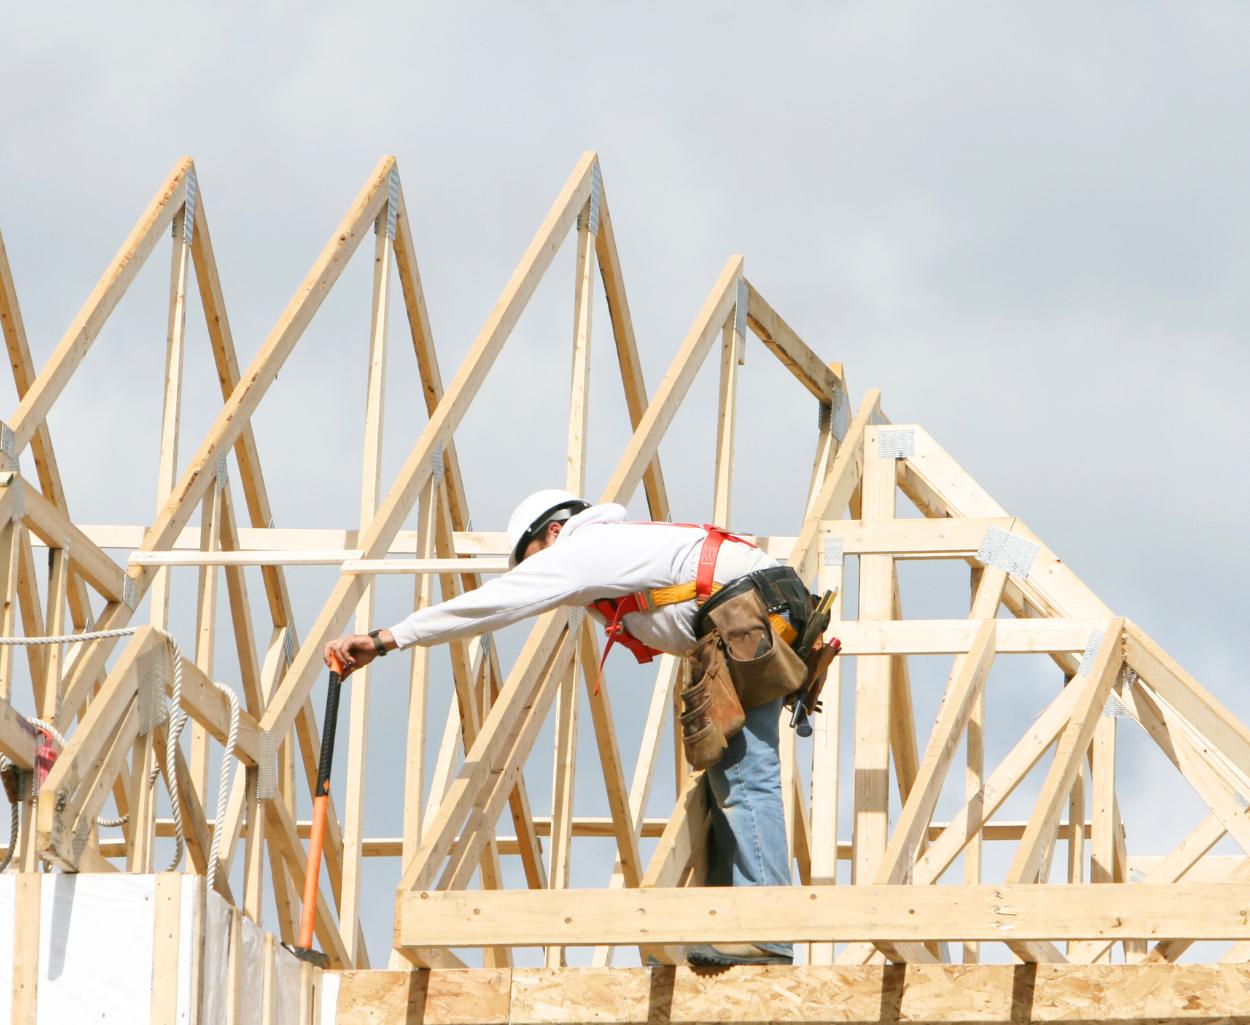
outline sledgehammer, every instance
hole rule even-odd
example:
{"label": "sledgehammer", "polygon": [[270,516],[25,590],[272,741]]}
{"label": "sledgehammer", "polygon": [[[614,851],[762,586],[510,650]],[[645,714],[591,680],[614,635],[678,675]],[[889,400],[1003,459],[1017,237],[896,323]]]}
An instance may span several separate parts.
{"label": "sledgehammer", "polygon": [[314,796],[313,811],[302,902],[302,914],[296,946],[284,945],[297,957],[323,968],[328,967],[328,957],[312,948],[316,913],[324,836],[328,811],[330,780],[342,677],[342,666],[336,654],[330,653],[332,668],[329,678],[319,765]]}

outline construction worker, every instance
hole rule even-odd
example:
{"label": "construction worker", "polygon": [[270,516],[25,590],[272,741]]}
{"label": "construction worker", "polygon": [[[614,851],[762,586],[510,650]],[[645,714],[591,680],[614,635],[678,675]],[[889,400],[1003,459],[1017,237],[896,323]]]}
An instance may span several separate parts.
{"label": "construction worker", "polygon": [[[704,769],[716,804],[709,882],[720,885],[787,885],[791,882],[781,792],[778,738],[782,699],[801,688],[809,674],[803,660],[776,636],[792,639],[811,608],[811,597],[793,570],[778,565],[755,546],[717,529],[685,525],[627,522],[623,505],[593,505],[564,490],[543,490],[524,499],[512,514],[507,527],[511,569],[476,589],[416,612],[391,628],[344,636],[325,646],[326,660],[335,653],[348,673],[397,648],[437,644],[489,632],[560,606],[583,606],[606,624],[610,645],[620,642],[644,662],[661,651],[688,657],[691,680],[683,690],[683,743],[691,765]],[[789,964],[793,958],[790,944],[691,945],[686,955],[693,964]]]}

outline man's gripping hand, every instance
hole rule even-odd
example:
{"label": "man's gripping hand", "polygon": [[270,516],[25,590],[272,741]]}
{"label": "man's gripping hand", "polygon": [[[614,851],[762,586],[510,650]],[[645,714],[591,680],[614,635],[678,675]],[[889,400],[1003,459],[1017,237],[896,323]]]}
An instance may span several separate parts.
{"label": "man's gripping hand", "polygon": [[[373,638],[368,634],[348,634],[326,644],[323,654],[323,660],[328,667],[334,668],[331,662],[331,653],[335,653],[342,668],[344,677],[374,661],[379,655]],[[379,632],[379,639],[387,650],[395,649],[396,644],[388,629]]]}

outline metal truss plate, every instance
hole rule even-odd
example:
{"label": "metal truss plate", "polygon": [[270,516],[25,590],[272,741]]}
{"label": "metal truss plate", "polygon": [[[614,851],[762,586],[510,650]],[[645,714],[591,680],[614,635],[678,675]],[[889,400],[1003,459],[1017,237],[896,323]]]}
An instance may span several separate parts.
{"label": "metal truss plate", "polygon": [[844,543],[842,538],[826,538],[823,544],[823,563],[825,567],[835,567],[842,566],[844,561]]}
{"label": "metal truss plate", "polygon": [[1078,668],[1078,675],[1085,677],[1090,674],[1098,650],[1101,644],[1104,634],[1104,630],[1096,628],[1091,634],[1081,658]]}
{"label": "metal truss plate", "polygon": [[136,665],[138,680],[136,707],[139,736],[145,736],[166,719],[168,712],[165,698],[167,679],[166,675],[168,651],[166,647],[161,646],[143,653],[137,660]]}
{"label": "metal truss plate", "polygon": [[127,575],[123,577],[123,581],[121,601],[133,612],[137,607],[139,600],[137,584],[134,578]]}
{"label": "metal truss plate", "polygon": [[1103,717],[1112,718],[1135,720],[1133,713],[1113,690],[1109,696],[1102,713]]}
{"label": "metal truss plate", "polygon": [[198,179],[193,170],[187,177],[186,184],[186,197],[183,215],[182,240],[185,244],[190,244],[193,239],[195,214],[198,198]]}
{"label": "metal truss plate", "polygon": [[1036,543],[997,527],[990,527],[984,536],[976,556],[984,565],[998,567],[1014,577],[1026,580],[1039,549]]}
{"label": "metal truss plate", "polygon": [[269,800],[277,797],[278,767],[276,735],[268,731],[260,731],[258,735],[258,757],[256,781],[256,798],[263,800]]}
{"label": "metal truss plate", "polygon": [[914,430],[909,427],[885,427],[878,430],[878,454],[881,458],[890,459],[908,458],[914,454]]}
{"label": "metal truss plate", "polygon": [[740,276],[737,281],[737,285],[734,318],[734,332],[741,337],[745,337],[747,324],[747,318],[749,303],[749,289],[745,278]]}
{"label": "metal truss plate", "polygon": [[389,240],[394,241],[396,237],[399,194],[399,180],[397,168],[392,166],[388,176],[388,193],[386,223],[386,233]]}

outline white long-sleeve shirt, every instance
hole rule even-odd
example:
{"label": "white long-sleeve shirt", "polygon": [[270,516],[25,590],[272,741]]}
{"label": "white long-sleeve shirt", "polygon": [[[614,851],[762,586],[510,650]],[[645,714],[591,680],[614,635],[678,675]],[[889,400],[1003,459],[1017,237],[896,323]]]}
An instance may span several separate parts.
{"label": "white long-sleeve shirt", "polygon": [[[622,597],[633,592],[694,581],[706,531],[698,527],[627,522],[625,507],[614,504],[592,506],[567,521],[553,544],[529,557],[512,570],[446,602],[416,611],[389,629],[399,647],[428,646],[492,631],[560,606],[586,606],[597,599]],[[693,627],[697,605],[692,600],[622,617],[627,630],[650,647],[676,654],[686,654],[696,643]],[[776,562],[753,546],[726,540],[719,549],[713,580],[722,584]]]}

